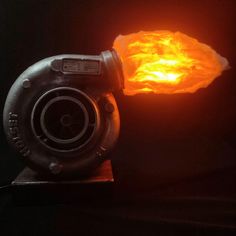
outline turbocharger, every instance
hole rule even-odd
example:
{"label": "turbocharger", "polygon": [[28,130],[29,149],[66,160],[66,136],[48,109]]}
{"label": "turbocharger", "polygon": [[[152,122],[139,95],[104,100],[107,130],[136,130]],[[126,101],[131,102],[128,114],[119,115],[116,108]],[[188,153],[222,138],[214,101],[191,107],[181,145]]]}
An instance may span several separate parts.
{"label": "turbocharger", "polygon": [[9,92],[5,103],[3,119],[4,129],[8,140],[15,149],[24,159],[28,166],[37,171],[37,172],[62,176],[75,173],[84,174],[89,172],[95,168],[105,160],[117,141],[120,129],[120,122],[119,113],[113,92],[123,89],[123,77],[121,65],[119,58],[114,50],[110,51],[104,51],[99,55],[94,56],[86,55],[60,55],[47,58],[38,62],[30,67],[20,75],[11,88]]}

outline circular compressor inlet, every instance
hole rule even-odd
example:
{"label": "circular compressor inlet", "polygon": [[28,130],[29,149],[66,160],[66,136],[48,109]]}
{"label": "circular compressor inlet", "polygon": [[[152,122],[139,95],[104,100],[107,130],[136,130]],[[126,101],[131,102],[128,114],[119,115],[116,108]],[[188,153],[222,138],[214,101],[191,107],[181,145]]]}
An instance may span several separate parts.
{"label": "circular compressor inlet", "polygon": [[33,108],[31,119],[31,125],[34,133],[41,142],[49,148],[58,151],[73,151],[84,147],[92,138],[99,126],[99,116],[98,111],[94,102],[90,97],[79,90],[67,87],[62,87],[60,88],[52,89],[40,97]]}
{"label": "circular compressor inlet", "polygon": [[45,106],[42,111],[40,119],[40,123],[43,131],[47,137],[56,142],[61,143],[70,143],[75,141],[82,137],[86,131],[88,127],[89,122],[89,118],[88,113],[84,105],[78,100],[72,97],[66,96],[60,96],[62,97],[57,97],[49,101]]}

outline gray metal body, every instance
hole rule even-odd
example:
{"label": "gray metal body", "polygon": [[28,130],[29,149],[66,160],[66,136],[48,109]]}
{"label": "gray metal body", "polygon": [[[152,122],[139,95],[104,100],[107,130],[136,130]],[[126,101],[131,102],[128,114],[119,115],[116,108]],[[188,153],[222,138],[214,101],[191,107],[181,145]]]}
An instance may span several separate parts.
{"label": "gray metal body", "polygon": [[11,88],[8,94],[4,108],[3,123],[6,134],[9,142],[21,155],[29,166],[38,172],[42,172],[59,176],[76,173],[81,174],[87,173],[103,162],[114,146],[119,136],[120,122],[118,109],[112,92],[116,90],[122,89],[123,85],[121,66],[119,59],[114,51],[104,51],[99,56],[77,55],[59,55],[44,59],[33,65],[20,75]]}

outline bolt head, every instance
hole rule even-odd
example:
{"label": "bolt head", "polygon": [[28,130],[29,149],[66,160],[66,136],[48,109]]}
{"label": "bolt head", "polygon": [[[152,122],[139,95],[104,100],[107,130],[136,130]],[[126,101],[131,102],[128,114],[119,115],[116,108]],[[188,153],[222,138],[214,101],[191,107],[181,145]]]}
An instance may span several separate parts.
{"label": "bolt head", "polygon": [[27,79],[25,79],[22,84],[23,88],[30,88],[31,86],[31,82]]}
{"label": "bolt head", "polygon": [[49,168],[52,174],[59,174],[62,170],[62,165],[58,163],[52,162],[51,164],[50,162]]}
{"label": "bolt head", "polygon": [[104,107],[106,112],[110,113],[114,112],[114,108],[115,109],[113,104],[109,102],[107,102]]}

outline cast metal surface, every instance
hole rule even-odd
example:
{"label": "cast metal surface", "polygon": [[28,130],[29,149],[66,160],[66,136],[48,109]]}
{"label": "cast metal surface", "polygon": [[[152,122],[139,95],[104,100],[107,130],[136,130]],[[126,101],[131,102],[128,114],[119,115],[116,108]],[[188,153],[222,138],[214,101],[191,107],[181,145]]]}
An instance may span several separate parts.
{"label": "cast metal surface", "polygon": [[44,59],[33,65],[20,75],[11,88],[8,94],[4,108],[3,123],[8,140],[18,153],[19,152],[29,166],[36,171],[59,176],[63,176],[69,174],[77,174],[81,175],[91,171],[104,161],[116,143],[119,135],[120,125],[119,113],[113,92],[123,88],[123,80],[121,66],[119,59],[115,51],[105,51],[96,56],[84,55],[59,55]]}

